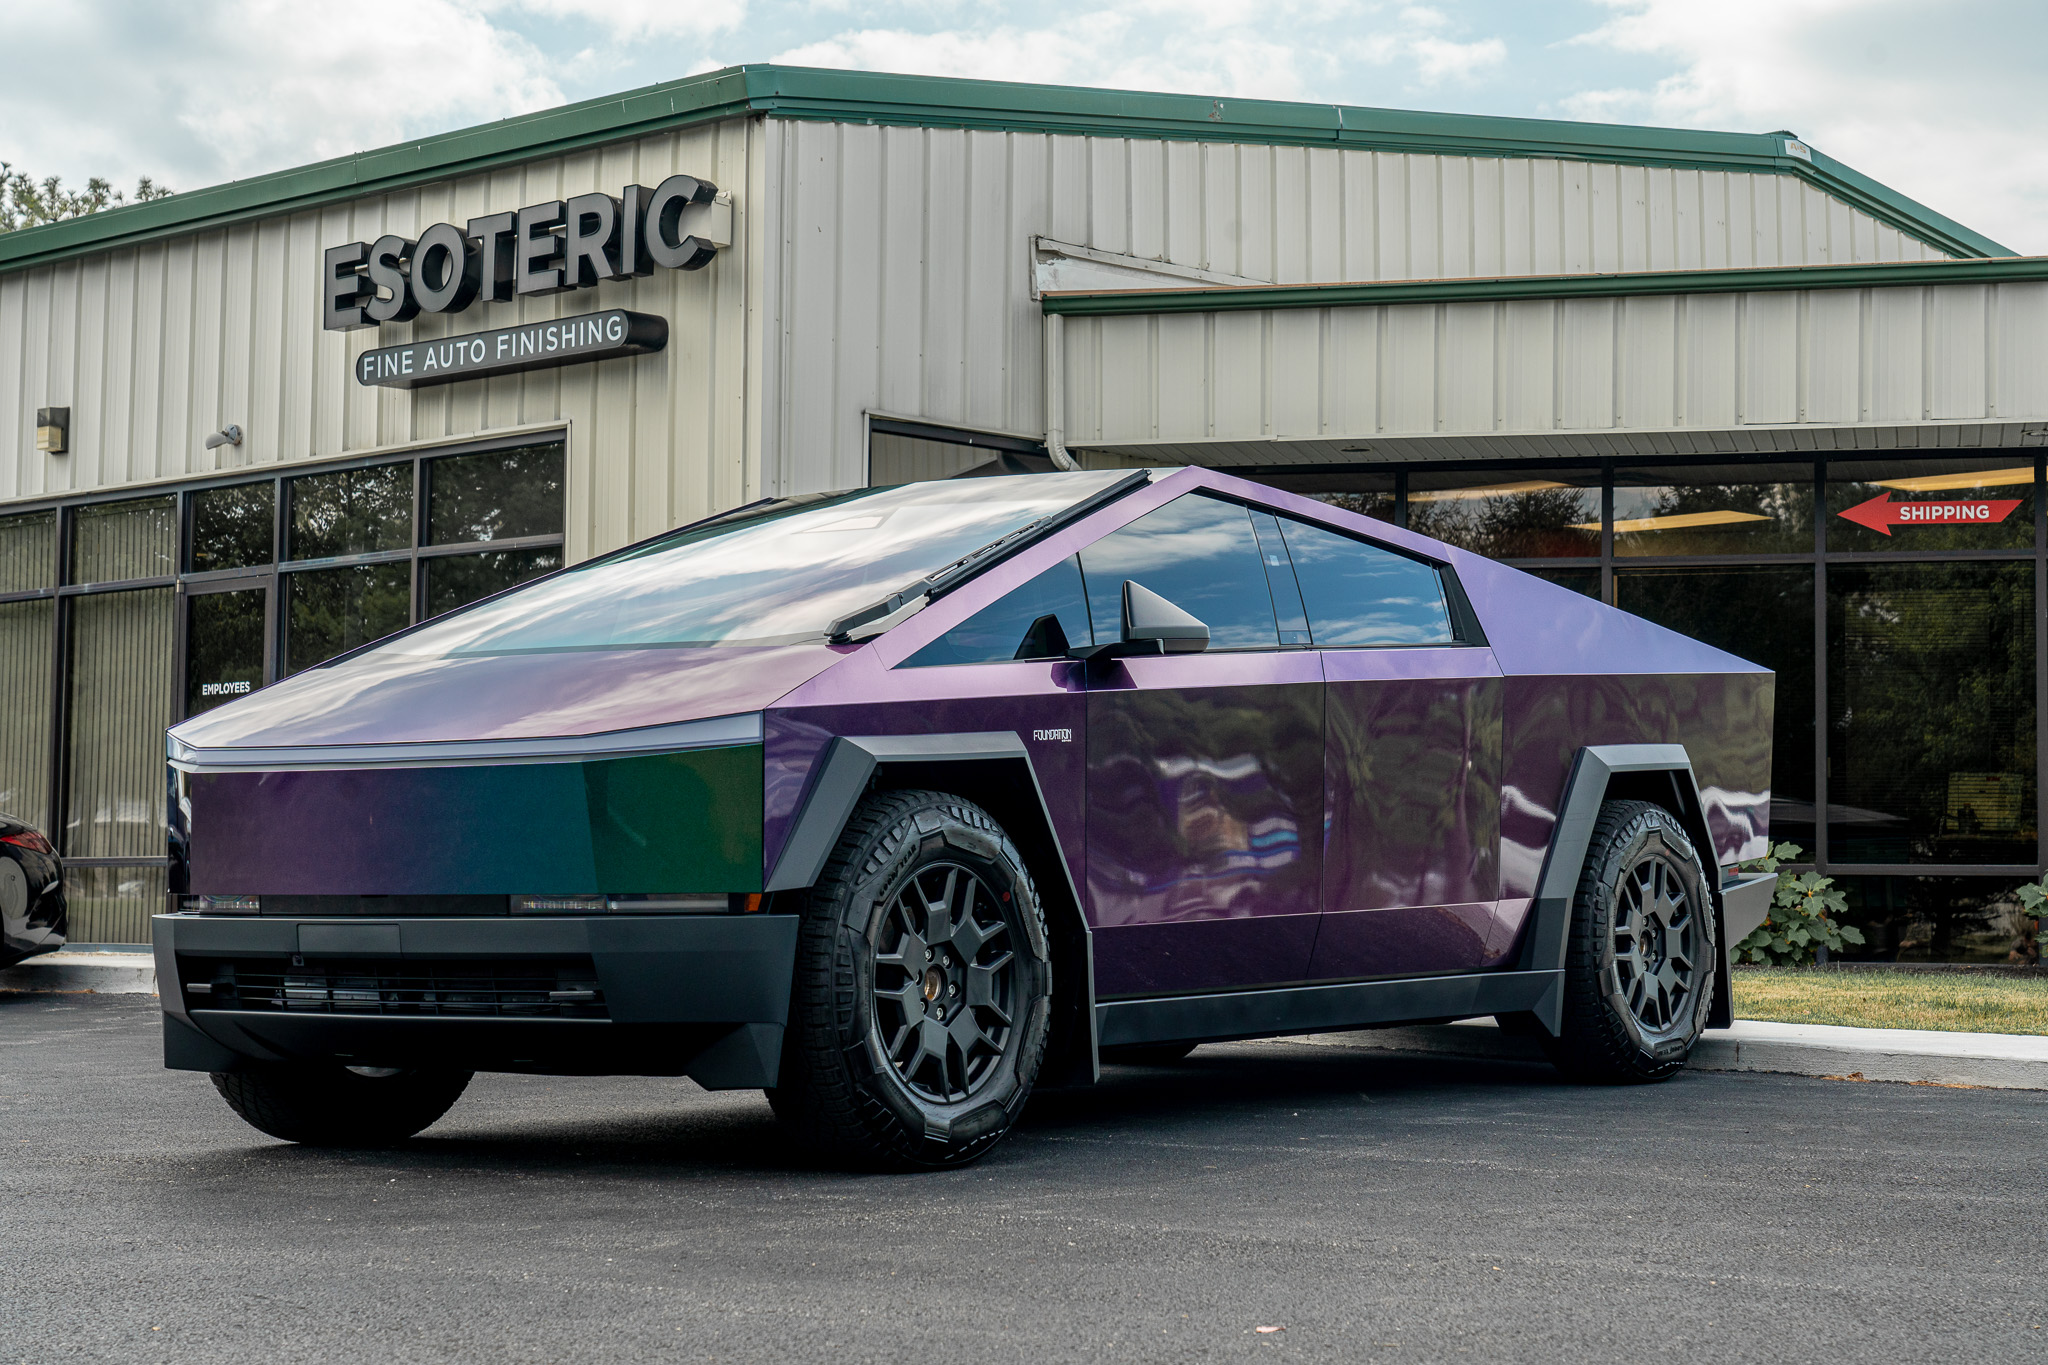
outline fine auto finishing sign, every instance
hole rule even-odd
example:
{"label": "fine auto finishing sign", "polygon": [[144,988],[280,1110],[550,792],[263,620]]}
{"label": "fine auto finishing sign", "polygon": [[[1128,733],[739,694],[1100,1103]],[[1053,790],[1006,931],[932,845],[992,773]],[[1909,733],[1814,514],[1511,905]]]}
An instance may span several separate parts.
{"label": "fine auto finishing sign", "polygon": [[667,322],[659,317],[623,310],[610,310],[551,321],[527,323],[457,336],[418,341],[364,352],[355,362],[356,377],[361,385],[412,388],[571,363],[659,352],[667,341]]}
{"label": "fine auto finishing sign", "polygon": [[1887,492],[1840,512],[1841,517],[1890,537],[1894,526],[1991,524],[2001,522],[2021,505],[2018,499],[1915,501],[1892,503]]}

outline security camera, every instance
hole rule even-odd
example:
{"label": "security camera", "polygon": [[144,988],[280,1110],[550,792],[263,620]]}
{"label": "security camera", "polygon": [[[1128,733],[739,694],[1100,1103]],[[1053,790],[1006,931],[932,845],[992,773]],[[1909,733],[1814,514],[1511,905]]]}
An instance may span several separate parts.
{"label": "security camera", "polygon": [[212,451],[224,445],[238,446],[242,443],[243,435],[239,425],[230,424],[221,431],[204,438],[204,448]]}

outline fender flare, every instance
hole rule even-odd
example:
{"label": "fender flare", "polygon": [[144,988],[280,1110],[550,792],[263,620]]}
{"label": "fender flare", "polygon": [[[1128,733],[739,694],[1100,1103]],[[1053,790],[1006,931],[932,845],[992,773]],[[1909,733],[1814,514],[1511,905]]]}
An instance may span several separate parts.
{"label": "fender flare", "polygon": [[1028,796],[1021,801],[1025,817],[1037,821],[1037,830],[1009,830],[1029,858],[1036,843],[1041,856],[1033,861],[1056,868],[1057,892],[1066,907],[1048,906],[1048,932],[1069,937],[1070,951],[1079,959],[1082,991],[1056,1007],[1041,1085],[1092,1084],[1100,1075],[1092,932],[1031,756],[1021,737],[1014,731],[986,732],[834,737],[821,756],[789,834],[765,882],[764,891],[802,890],[815,884],[857,805],[884,771],[939,764],[999,765],[1028,780]]}
{"label": "fender flare", "polygon": [[1521,961],[1522,969],[1556,972],[1558,985],[1532,1011],[1553,1037],[1561,1032],[1562,987],[1568,931],[1579,879],[1585,864],[1595,823],[1614,779],[1618,774],[1663,775],[1669,782],[1671,804],[1706,865],[1720,961],[1707,1027],[1726,1028],[1733,1022],[1729,972],[1732,964],[1731,922],[1741,924],[1744,935],[1754,926],[1749,911],[1760,890],[1776,883],[1772,876],[1729,877],[1719,867],[1689,755],[1683,744],[1624,744],[1581,747],[1575,756],[1539,881]]}

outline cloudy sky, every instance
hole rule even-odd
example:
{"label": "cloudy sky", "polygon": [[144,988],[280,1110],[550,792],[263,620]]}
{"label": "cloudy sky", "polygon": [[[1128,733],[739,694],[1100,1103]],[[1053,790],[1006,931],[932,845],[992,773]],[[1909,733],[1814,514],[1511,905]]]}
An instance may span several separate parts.
{"label": "cloudy sky", "polygon": [[1081,0],[1059,7],[987,0],[369,0],[21,0],[0,6],[0,51],[11,56],[0,92],[0,157],[36,174],[133,180],[143,174],[189,189],[733,64],[760,61],[1422,109],[1760,131],[1790,128],[1827,152],[2021,252],[2048,254],[2048,86],[2032,68],[2048,34],[2048,4],[2000,0],[1636,0]]}

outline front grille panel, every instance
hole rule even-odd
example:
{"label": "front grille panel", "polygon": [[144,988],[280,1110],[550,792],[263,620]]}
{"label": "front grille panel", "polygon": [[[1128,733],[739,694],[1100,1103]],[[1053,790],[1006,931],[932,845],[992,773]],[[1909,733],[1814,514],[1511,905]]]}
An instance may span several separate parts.
{"label": "front grille panel", "polygon": [[468,960],[456,959],[180,959],[188,1007],[359,1016],[485,1017],[607,1019],[609,1015],[590,957],[538,959]]}

